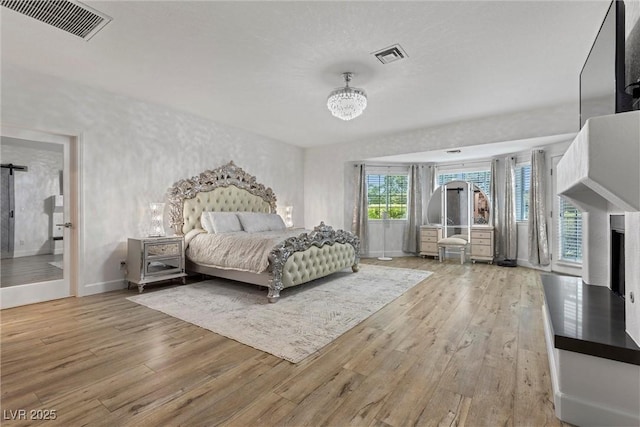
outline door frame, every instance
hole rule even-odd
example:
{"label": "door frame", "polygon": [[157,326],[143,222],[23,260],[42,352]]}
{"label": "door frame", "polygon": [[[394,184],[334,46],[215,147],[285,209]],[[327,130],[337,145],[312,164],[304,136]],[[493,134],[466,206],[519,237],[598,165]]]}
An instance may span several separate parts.
{"label": "door frame", "polygon": [[73,223],[73,227],[64,229],[64,276],[63,280],[19,285],[1,289],[0,309],[41,302],[73,296],[79,296],[79,288],[81,281],[80,271],[82,253],[81,248],[83,229],[81,202],[81,149],[82,134],[76,134],[34,130],[3,124],[0,130],[2,136],[40,142],[62,144],[64,153],[63,191],[65,195],[64,206],[64,221]]}

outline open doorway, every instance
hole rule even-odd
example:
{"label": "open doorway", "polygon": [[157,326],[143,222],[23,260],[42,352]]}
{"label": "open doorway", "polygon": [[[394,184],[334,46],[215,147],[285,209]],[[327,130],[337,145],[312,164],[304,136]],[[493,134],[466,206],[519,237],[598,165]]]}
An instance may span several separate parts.
{"label": "open doorway", "polygon": [[71,170],[76,169],[75,160],[75,138],[60,135],[2,127],[0,146],[2,199],[0,203],[0,214],[2,233],[2,253],[0,277],[1,308],[5,308],[71,296],[75,294],[76,246],[77,233],[72,229],[77,205],[77,188],[71,177],[78,175]]}
{"label": "open doorway", "polygon": [[64,163],[63,145],[26,140],[2,136],[0,142],[2,184],[2,199],[0,203],[0,210],[2,221],[2,257],[1,286],[5,287],[63,279],[63,232],[58,224],[63,223],[63,197],[62,179]]}

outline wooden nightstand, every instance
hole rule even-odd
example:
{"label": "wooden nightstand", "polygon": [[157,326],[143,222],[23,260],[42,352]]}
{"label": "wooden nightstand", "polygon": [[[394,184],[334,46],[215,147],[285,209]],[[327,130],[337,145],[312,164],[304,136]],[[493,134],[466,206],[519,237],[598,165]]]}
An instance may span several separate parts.
{"label": "wooden nightstand", "polygon": [[142,292],[145,285],[149,283],[177,278],[182,278],[182,283],[185,284],[185,273],[184,240],[182,236],[172,236],[170,237],[161,237],[129,238],[128,243],[127,266],[127,274],[126,279],[130,288],[131,283],[137,284],[139,292]]}

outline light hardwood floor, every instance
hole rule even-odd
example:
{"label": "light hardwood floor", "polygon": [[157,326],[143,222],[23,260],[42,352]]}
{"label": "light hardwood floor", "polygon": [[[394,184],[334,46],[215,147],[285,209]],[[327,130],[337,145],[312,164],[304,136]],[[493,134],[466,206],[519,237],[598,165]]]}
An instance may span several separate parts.
{"label": "light hardwood floor", "polygon": [[14,258],[9,258],[0,260],[0,287],[7,287],[53,280],[58,280],[63,278],[63,270],[48,263],[53,261],[60,262],[63,260],[63,255],[46,254],[42,255],[38,255]]}
{"label": "light hardwood floor", "polygon": [[[296,365],[124,299],[136,290],[61,300],[1,311],[1,387],[3,415],[21,409],[55,410],[57,419],[43,425],[199,425],[258,426],[281,425],[373,426],[448,425],[487,426],[537,426],[562,424],[555,418],[541,313],[542,295],[537,271],[521,268],[505,268],[483,264],[460,264],[453,259],[444,263],[418,258],[397,258],[390,262],[362,261],[390,266],[431,270],[433,275],[311,357]],[[3,425],[30,425],[31,421],[3,421]]]}

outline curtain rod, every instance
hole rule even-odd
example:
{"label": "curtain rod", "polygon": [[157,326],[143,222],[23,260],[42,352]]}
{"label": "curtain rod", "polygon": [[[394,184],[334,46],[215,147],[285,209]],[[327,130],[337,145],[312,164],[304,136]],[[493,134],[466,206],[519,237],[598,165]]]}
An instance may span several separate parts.
{"label": "curtain rod", "polygon": [[416,165],[420,167],[424,167],[435,166],[435,164],[431,163],[396,163],[384,164],[372,163],[360,162],[358,163],[354,163],[353,167],[357,167],[361,165],[369,166],[374,167],[386,167],[391,168],[396,167],[400,168],[401,167],[408,167],[414,165]]}

